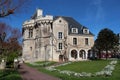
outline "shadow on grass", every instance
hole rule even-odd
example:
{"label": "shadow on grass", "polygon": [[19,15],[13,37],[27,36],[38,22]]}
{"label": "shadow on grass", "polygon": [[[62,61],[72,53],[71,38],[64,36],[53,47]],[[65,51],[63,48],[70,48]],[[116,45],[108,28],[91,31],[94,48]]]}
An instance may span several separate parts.
{"label": "shadow on grass", "polygon": [[22,79],[19,74],[17,70],[3,70],[1,71],[0,72],[0,80],[22,80]]}

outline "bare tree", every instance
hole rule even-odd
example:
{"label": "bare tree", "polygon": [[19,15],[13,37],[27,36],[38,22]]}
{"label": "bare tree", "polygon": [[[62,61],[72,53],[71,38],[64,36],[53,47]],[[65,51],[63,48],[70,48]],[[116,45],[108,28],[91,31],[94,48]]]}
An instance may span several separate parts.
{"label": "bare tree", "polygon": [[3,55],[7,55],[5,54],[10,53],[16,51],[20,51],[21,50],[21,46],[19,44],[19,40],[21,37],[22,36],[20,31],[18,30],[20,29],[14,28],[10,27],[12,26],[7,25],[4,23],[0,23],[0,54]]}
{"label": "bare tree", "polygon": [[[22,9],[24,9],[26,5],[25,3],[26,3],[30,0],[0,0],[0,18],[8,16],[17,12],[17,10]],[[24,6],[24,7],[23,8],[23,6]]]}

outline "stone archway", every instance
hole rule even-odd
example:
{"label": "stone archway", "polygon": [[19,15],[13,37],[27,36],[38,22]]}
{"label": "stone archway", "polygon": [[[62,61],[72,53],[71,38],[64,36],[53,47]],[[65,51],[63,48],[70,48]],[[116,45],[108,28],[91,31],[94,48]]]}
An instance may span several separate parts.
{"label": "stone archway", "polygon": [[88,50],[88,59],[91,59],[93,55],[92,52],[92,50]]}
{"label": "stone archway", "polygon": [[76,50],[72,50],[71,53],[71,57],[75,59],[77,58],[77,51]]}
{"label": "stone archway", "polygon": [[85,50],[80,50],[79,55],[80,58],[85,59],[86,59],[86,54]]}
{"label": "stone archway", "polygon": [[59,62],[63,62],[64,57],[65,56],[61,54],[60,56],[59,54]]}

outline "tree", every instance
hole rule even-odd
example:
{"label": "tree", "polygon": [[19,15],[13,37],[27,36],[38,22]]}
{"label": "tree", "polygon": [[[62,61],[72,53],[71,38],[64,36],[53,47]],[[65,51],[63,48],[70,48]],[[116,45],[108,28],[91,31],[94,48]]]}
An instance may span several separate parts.
{"label": "tree", "polygon": [[[22,36],[20,31],[19,30],[19,29],[12,28],[11,26],[7,25],[4,23],[0,23],[0,35],[1,33],[0,38],[1,38],[0,47],[0,56],[3,58],[9,57],[10,54],[15,53],[17,53],[15,54],[19,56],[19,53],[21,50],[22,49],[20,43],[19,45],[19,40],[21,37]],[[3,38],[2,40],[2,35],[4,35],[5,33],[5,36]]]}
{"label": "tree", "polygon": [[3,17],[9,16],[10,15],[16,13],[18,9],[21,9],[26,8],[22,6],[26,5],[25,6],[27,5],[25,3],[29,1],[27,0],[28,1],[24,0],[0,0],[0,18]]}
{"label": "tree", "polygon": [[98,50],[105,51],[106,51],[106,60],[108,57],[108,51],[110,51],[114,49],[115,49],[115,48],[118,44],[118,38],[116,34],[111,30],[107,28],[103,28],[105,29],[102,29],[99,33],[95,42],[95,46]]}

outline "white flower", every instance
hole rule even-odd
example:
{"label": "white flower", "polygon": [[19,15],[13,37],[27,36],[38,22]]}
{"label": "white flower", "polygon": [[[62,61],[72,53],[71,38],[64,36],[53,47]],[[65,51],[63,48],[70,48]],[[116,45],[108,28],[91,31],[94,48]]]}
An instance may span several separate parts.
{"label": "white flower", "polygon": [[87,77],[96,76],[111,76],[112,74],[112,72],[115,68],[115,63],[116,65],[117,61],[111,61],[109,65],[105,66],[105,67],[102,71],[98,72],[95,73],[95,74],[83,72],[81,73],[77,73],[72,71],[64,70],[62,71],[58,69],[55,69],[55,67],[68,65],[69,64],[71,64],[71,62],[66,63],[55,66],[51,66],[46,68],[47,70],[52,71],[57,71],[62,74],[66,74],[70,76],[83,77],[83,76]]}

